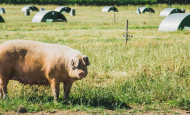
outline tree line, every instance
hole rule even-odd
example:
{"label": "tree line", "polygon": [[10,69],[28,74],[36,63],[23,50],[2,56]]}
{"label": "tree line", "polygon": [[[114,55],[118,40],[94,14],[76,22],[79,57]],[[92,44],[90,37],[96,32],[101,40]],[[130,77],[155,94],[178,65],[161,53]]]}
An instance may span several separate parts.
{"label": "tree line", "polygon": [[161,3],[162,5],[162,3],[167,4],[190,4],[190,0],[0,0],[0,3],[11,4],[42,4],[40,5],[47,4],[64,5],[75,5],[73,4],[82,5],[129,5],[129,4],[133,5],[150,4],[157,4]]}

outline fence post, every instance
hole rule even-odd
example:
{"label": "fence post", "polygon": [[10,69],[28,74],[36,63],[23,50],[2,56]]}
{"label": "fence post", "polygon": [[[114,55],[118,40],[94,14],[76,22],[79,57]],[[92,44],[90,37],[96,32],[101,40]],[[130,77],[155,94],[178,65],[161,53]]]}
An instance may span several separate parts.
{"label": "fence post", "polygon": [[114,15],[114,24],[115,22],[115,13]]}
{"label": "fence post", "polygon": [[128,36],[128,19],[126,22],[126,27],[125,40],[125,44],[127,44]]}

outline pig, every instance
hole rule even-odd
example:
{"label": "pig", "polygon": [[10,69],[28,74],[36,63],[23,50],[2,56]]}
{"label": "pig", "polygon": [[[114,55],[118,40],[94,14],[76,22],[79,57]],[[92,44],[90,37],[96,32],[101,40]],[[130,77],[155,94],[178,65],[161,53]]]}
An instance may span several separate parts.
{"label": "pig", "polygon": [[87,67],[90,63],[88,57],[77,50],[71,48],[63,45],[54,44],[50,44],[41,42],[26,40],[11,40],[0,44],[0,98],[6,98],[8,94],[7,91],[7,85],[10,80],[15,80],[25,85],[29,84],[30,86],[35,84],[36,85],[50,85],[52,90],[55,102],[57,102],[59,97],[59,87],[61,82],[65,83],[64,84],[64,99],[66,100],[68,99],[70,90],[74,81],[82,79],[86,77],[88,72]]}

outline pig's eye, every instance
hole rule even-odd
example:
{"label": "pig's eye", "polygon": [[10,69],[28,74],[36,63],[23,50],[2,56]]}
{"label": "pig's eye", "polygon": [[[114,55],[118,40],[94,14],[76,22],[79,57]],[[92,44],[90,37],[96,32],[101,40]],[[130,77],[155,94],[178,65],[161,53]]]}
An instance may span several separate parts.
{"label": "pig's eye", "polygon": [[71,64],[72,66],[77,68],[79,66],[79,62],[78,58],[74,58],[71,60]]}
{"label": "pig's eye", "polygon": [[73,70],[77,68],[77,67],[72,66],[72,68]]}

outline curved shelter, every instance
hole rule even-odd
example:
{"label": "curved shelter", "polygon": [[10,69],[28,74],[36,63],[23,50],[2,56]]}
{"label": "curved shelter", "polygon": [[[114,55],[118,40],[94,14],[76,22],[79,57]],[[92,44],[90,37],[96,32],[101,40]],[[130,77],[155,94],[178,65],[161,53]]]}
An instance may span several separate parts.
{"label": "curved shelter", "polygon": [[1,15],[0,16],[0,23],[5,22]]}
{"label": "curved shelter", "polygon": [[160,16],[167,16],[174,13],[184,13],[181,9],[173,8],[167,8],[165,9],[160,12]]}
{"label": "curved shelter", "polygon": [[112,6],[105,6],[102,10],[102,12],[110,12],[110,11],[114,12],[118,12],[118,9],[116,7]]}
{"label": "curved shelter", "polygon": [[44,11],[39,12],[33,17],[32,22],[40,23],[41,22],[48,22],[46,21],[51,20],[53,22],[67,22],[67,20],[63,14],[59,12],[55,11],[48,10],[44,10]]}
{"label": "curved shelter", "polygon": [[[151,8],[149,7],[140,7],[138,8],[137,8],[136,12],[137,14],[149,12],[154,13],[156,12]],[[140,10],[140,13],[139,12]]]}
{"label": "curved shelter", "polygon": [[39,11],[39,9],[37,7],[30,5],[26,6],[24,6],[21,11],[23,11],[23,12],[27,10],[25,9],[29,9],[33,11]]}
{"label": "curved shelter", "polygon": [[159,27],[158,31],[177,31],[179,29],[184,29],[184,27],[190,27],[190,20],[189,22],[190,18],[190,13],[175,13],[173,14],[172,14],[166,17],[161,23]]}
{"label": "curved shelter", "polygon": [[58,7],[53,11],[55,11],[63,13],[70,13],[71,9],[72,8],[64,6],[60,6]]}
{"label": "curved shelter", "polygon": [[5,9],[4,8],[0,8],[0,14],[5,14]]}

